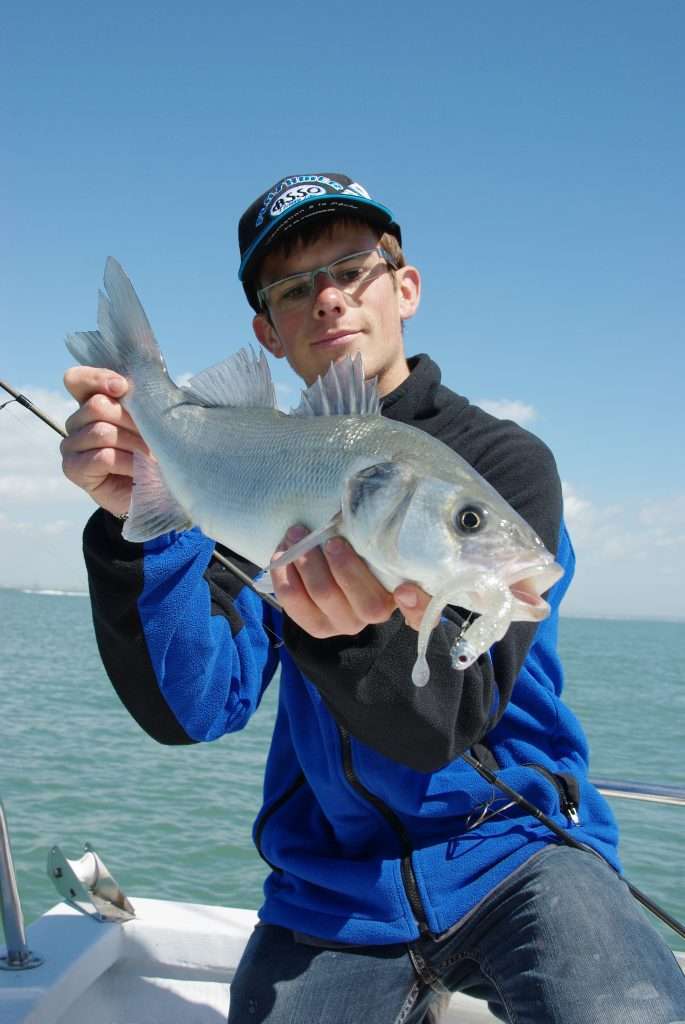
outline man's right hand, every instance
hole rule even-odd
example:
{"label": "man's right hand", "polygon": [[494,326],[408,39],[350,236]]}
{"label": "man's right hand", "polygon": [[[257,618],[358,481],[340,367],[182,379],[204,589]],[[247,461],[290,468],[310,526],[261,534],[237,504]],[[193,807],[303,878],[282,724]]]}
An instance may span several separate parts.
{"label": "man's right hand", "polygon": [[131,496],[134,452],[150,453],[130,416],[123,407],[120,401],[129,388],[126,379],[106,369],[77,366],[65,372],[64,382],[67,389],[78,402],[80,407],[66,422],[67,437],[62,443],[63,470],[68,479],[88,493],[96,503],[118,517],[128,512]]}

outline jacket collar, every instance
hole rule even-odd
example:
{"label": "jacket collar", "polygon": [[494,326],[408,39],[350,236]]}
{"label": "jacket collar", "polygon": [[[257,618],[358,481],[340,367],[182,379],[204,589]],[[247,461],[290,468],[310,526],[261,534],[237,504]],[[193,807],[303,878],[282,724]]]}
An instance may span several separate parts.
{"label": "jacket collar", "polygon": [[432,435],[440,433],[447,416],[450,420],[469,405],[468,401],[441,385],[441,371],[437,364],[426,354],[420,354],[407,359],[410,374],[399,386],[382,399],[382,412],[387,418],[407,423],[415,423]]}

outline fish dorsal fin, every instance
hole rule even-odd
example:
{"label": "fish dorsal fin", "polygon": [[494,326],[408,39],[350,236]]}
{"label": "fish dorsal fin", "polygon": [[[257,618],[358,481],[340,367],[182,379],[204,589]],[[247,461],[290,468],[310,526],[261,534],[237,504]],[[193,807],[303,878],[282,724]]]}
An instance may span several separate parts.
{"label": "fish dorsal fin", "polygon": [[133,475],[134,483],[130,508],[122,533],[124,539],[133,542],[144,542],[174,530],[178,531],[188,529],[193,525],[188,515],[170,492],[161,474],[159,465],[155,459],[142,453],[134,452],[133,459]]}
{"label": "fish dorsal fin", "polygon": [[276,407],[276,395],[267,360],[263,352],[258,355],[251,349],[243,348],[234,355],[194,376],[183,388],[190,398],[207,407]]}
{"label": "fish dorsal fin", "polygon": [[302,393],[301,403],[290,414],[296,416],[355,415],[368,416],[380,415],[380,403],[375,378],[369,381],[365,380],[361,352],[353,358],[348,356],[336,363],[332,363],[324,376],[319,378]]}

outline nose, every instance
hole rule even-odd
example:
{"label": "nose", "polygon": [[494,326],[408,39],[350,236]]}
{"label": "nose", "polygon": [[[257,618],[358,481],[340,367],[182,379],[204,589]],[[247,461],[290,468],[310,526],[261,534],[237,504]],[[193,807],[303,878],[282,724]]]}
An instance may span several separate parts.
{"label": "nose", "polygon": [[345,301],[343,293],[328,274],[322,272],[317,275],[314,283],[315,295],[313,308],[314,316],[321,319],[331,315],[341,315],[345,307]]}

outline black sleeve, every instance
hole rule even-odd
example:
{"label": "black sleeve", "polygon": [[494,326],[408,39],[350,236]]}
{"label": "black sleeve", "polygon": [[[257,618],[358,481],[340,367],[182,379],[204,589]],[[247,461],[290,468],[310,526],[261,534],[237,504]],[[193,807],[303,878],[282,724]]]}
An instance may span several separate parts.
{"label": "black sleeve", "polygon": [[[334,718],[355,737],[390,758],[424,773],[437,770],[481,740],[502,716],[534,636],[538,623],[513,622],[502,640],[493,647],[492,659],[486,652],[466,672],[453,669],[449,652],[466,612],[448,606],[438,627],[433,631],[427,652],[431,678],[424,688],[416,688],[409,677],[416,657],[417,633],[405,625],[399,611],[385,624],[368,627],[356,636],[316,640],[286,618],[284,638],[300,669],[317,686]],[[492,436],[480,436],[481,451],[475,453],[478,469],[531,525],[551,552],[556,554],[561,522],[561,487],[553,457],[544,444],[514,425],[493,421]]]}
{"label": "black sleeve", "polygon": [[[163,744],[188,744],[194,742],[172,711],[163,694],[151,660],[138,605],[144,582],[143,545],[125,541],[121,535],[122,521],[101,509],[93,514],[84,531],[84,553],[88,576],[95,635],[104,667],[121,701],[141,727],[154,739]],[[235,636],[243,629],[243,622],[234,602],[243,585],[219,563],[211,559],[212,544],[205,540],[196,557],[203,558],[203,575],[209,587],[211,615],[223,617],[229,621],[231,635]],[[257,568],[218,546],[219,550],[228,555],[249,575],[255,575]]]}

